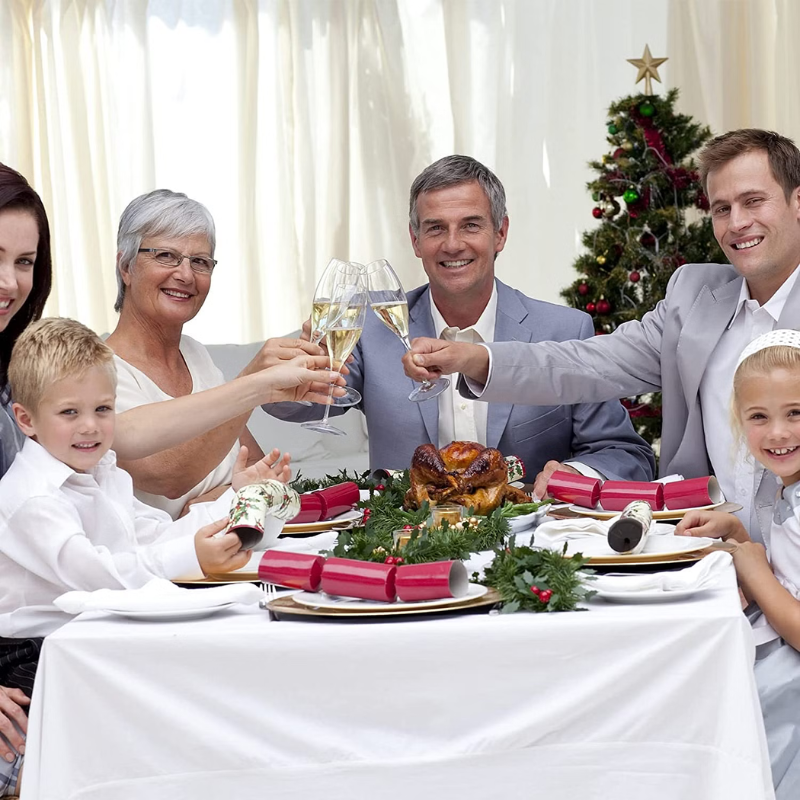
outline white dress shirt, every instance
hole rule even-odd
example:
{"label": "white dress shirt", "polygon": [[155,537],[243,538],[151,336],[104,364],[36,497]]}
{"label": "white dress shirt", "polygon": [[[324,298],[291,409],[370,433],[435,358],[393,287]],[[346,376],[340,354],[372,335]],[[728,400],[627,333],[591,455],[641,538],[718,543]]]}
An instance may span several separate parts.
{"label": "white dress shirt", "polygon": [[[462,397],[456,389],[460,374],[449,375],[450,386],[438,396],[439,410],[438,435],[438,445],[440,449],[455,441],[472,441],[487,445],[487,425],[489,404]],[[489,301],[477,322],[465,330],[451,325],[449,327],[431,295],[430,309],[436,337],[450,341],[474,343],[490,343],[494,341],[498,296],[495,282]],[[581,474],[589,477],[604,478],[602,474],[585,464],[575,461],[566,461],[569,465]],[[536,476],[530,475],[525,478],[532,483]]]}
{"label": "white dress shirt", "polygon": [[757,486],[764,469],[750,455],[744,442],[735,442],[731,426],[731,399],[733,378],[738,358],[745,347],[757,337],[776,328],[779,319],[798,274],[797,268],[769,300],[763,306],[751,298],[747,282],[743,283],[736,310],[726,330],[712,353],[699,387],[705,441],[711,465],[726,499],[742,505],[744,509],[736,514],[748,529],[750,517]]}
{"label": "white dress shirt", "polygon": [[[488,404],[461,397],[456,388],[460,375],[456,374],[450,376],[450,386],[438,396],[439,418],[438,429],[439,437],[438,447],[442,448],[454,441],[472,441],[486,445],[487,435]],[[496,320],[497,298],[497,290],[494,284],[490,299],[477,322],[471,327],[464,329],[448,325],[435,303],[432,296],[430,307],[434,328],[437,338],[460,342],[476,343],[493,341]]]}
{"label": "white dress shirt", "polygon": [[230,490],[213,503],[196,504],[188,515],[175,522],[165,513],[135,499],[130,475],[117,467],[115,454],[111,451],[88,473],[78,473],[49,454],[43,447],[29,438],[0,483],[0,637],[46,636],[71,618],[53,605],[53,600],[68,590],[139,588],[152,578],[202,577],[194,546],[194,534],[204,525],[228,515],[233,494]]}

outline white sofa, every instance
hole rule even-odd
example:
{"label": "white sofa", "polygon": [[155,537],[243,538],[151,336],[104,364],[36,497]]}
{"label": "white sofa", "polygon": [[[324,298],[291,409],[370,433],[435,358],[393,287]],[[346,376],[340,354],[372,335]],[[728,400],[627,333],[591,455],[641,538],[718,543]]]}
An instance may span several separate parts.
{"label": "white sofa", "polygon": [[[335,425],[346,432],[347,436],[336,436],[308,431],[298,424],[286,422],[272,417],[259,408],[255,408],[248,425],[252,434],[265,452],[275,447],[292,455],[292,472],[295,477],[300,473],[309,479],[337,473],[341,469],[360,472],[366,471],[369,465],[367,431],[364,415],[358,409],[351,409],[347,413],[336,418]],[[254,343],[245,345],[207,345],[210,355],[227,379],[233,379],[255,354],[263,343]]]}

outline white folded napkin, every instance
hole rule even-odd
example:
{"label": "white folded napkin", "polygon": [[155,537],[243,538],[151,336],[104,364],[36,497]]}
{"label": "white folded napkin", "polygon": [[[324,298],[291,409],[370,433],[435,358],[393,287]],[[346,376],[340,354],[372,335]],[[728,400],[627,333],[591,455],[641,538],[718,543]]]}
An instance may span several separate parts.
{"label": "white folded napkin", "polygon": [[[536,545],[550,548],[568,541],[580,539],[589,539],[597,537],[608,537],[609,528],[621,515],[617,515],[609,520],[598,520],[591,518],[555,520],[545,522],[539,525],[535,532]],[[674,534],[675,526],[664,523],[653,521],[648,532],[648,536]]]}
{"label": "white folded napkin", "polygon": [[671,474],[657,479],[652,482],[665,484],[684,480],[684,475],[675,473],[677,474]]}
{"label": "white folded napkin", "polygon": [[70,614],[79,614],[85,611],[101,610],[124,611],[177,611],[207,608],[234,603],[255,604],[263,597],[262,591],[257,586],[247,583],[238,583],[199,589],[187,589],[178,587],[165,579],[153,579],[139,589],[118,590],[102,589],[91,592],[81,591],[68,592],[55,599],[54,604],[63,611]]}
{"label": "white folded napkin", "polygon": [[692,566],[682,570],[642,574],[620,575],[598,575],[595,580],[586,582],[589,587],[600,592],[619,593],[629,593],[660,591],[667,592],[676,592],[693,590],[697,591],[713,587],[732,562],[730,553],[723,551],[715,551],[706,556]]}

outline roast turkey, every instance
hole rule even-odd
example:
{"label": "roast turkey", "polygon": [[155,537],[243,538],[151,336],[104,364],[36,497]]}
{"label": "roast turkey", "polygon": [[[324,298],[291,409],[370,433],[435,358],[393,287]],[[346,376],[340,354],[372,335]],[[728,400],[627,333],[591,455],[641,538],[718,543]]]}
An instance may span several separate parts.
{"label": "roast turkey", "polygon": [[514,503],[530,502],[528,496],[520,490],[508,485],[508,474],[505,460],[499,450],[468,441],[456,441],[439,450],[431,443],[417,447],[412,458],[410,473],[410,487],[405,497],[406,508],[417,509],[426,501],[432,506],[447,502],[471,507],[476,514],[486,515],[508,500]]}

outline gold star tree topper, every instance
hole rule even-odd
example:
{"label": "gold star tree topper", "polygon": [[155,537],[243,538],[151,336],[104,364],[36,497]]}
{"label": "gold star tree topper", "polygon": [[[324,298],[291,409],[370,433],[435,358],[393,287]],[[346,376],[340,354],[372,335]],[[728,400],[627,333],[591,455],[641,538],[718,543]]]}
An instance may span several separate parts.
{"label": "gold star tree topper", "polygon": [[651,77],[660,83],[661,81],[658,72],[658,67],[668,60],[668,58],[653,58],[648,45],[646,45],[643,54],[642,58],[634,59],[626,59],[629,63],[638,68],[638,72],[635,83],[640,82],[644,77],[645,83],[645,94],[651,97],[652,93]]}

